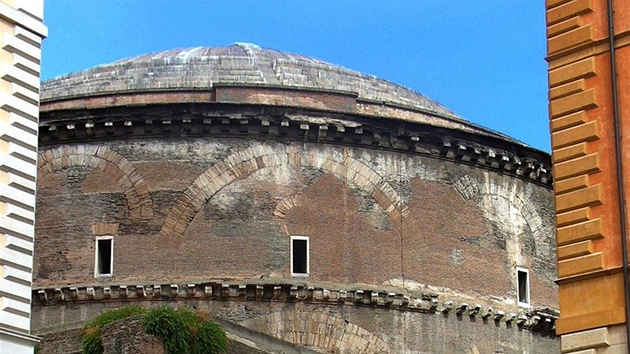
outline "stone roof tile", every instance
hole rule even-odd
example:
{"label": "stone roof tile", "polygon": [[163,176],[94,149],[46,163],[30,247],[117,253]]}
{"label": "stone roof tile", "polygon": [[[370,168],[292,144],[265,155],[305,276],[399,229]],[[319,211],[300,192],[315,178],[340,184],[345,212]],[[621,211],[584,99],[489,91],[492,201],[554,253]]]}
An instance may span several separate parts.
{"label": "stone roof tile", "polygon": [[375,100],[429,110],[437,115],[455,119],[463,119],[442,105],[414,91],[384,80],[305,56],[264,49],[252,44],[237,43],[228,47],[199,47],[184,49],[176,49],[129,58],[48,80],[42,84],[42,101],[48,101],[73,97],[129,91],[148,91],[156,89],[195,89],[212,87],[214,83],[247,84],[255,83],[286,86],[300,88],[310,88],[352,92],[358,94],[359,99]]}

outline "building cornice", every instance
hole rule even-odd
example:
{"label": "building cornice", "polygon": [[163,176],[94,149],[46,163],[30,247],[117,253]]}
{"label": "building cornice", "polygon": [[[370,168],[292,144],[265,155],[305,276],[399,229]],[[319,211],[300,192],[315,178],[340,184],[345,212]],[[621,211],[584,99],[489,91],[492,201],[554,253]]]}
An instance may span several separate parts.
{"label": "building cornice", "polygon": [[0,327],[0,338],[4,337],[9,338],[10,341],[15,342],[23,343],[27,345],[34,346],[40,342],[41,338],[37,336],[26,333],[3,326],[4,327]]}
{"label": "building cornice", "polygon": [[157,137],[164,138],[191,138],[208,136],[221,137],[239,137],[250,136],[257,139],[268,139],[291,142],[296,141],[365,147],[435,158],[473,166],[509,175],[550,188],[552,184],[550,156],[542,152],[497,136],[483,135],[468,131],[401,119],[380,119],[366,114],[330,111],[326,109],[235,103],[224,103],[193,101],[159,104],[157,95],[152,101],[137,102],[129,105],[111,107],[107,105],[79,107],[73,106],[42,107],[39,135],[41,147],[58,144]]}
{"label": "building cornice", "polygon": [[558,317],[557,311],[550,309],[523,309],[517,313],[480,305],[450,300],[439,300],[436,294],[423,294],[416,296],[396,292],[378,291],[371,289],[328,289],[300,284],[200,282],[202,283],[134,285],[100,285],[69,287],[37,288],[33,290],[33,306],[61,306],[68,304],[93,303],[119,301],[123,302],[146,301],[177,301],[181,300],[224,301],[287,302],[285,303],[300,302],[318,304],[348,306],[358,306],[450,316],[461,318],[468,317],[472,322],[480,320],[485,324],[503,325],[509,328],[514,325],[524,329],[555,335],[555,322]]}

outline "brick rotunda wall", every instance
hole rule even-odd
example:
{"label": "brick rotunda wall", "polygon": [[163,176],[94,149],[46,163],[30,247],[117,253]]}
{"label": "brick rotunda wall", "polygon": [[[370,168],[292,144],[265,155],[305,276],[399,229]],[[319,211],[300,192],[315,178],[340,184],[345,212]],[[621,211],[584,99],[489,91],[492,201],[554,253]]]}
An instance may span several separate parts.
{"label": "brick rotunda wall", "polygon": [[[444,303],[450,298],[519,314],[523,311],[516,306],[516,266],[529,269],[532,308],[557,308],[552,194],[547,187],[508,175],[442,159],[357,147],[253,139],[196,137],[107,141],[42,147],[39,155],[37,235],[35,249],[34,288],[64,291],[111,291],[112,287],[160,284],[192,284],[212,281],[251,284],[297,284],[334,289],[374,289],[407,293],[420,299],[425,293]],[[290,342],[337,351],[349,342],[341,334],[336,341],[319,342],[323,332],[315,329],[327,324],[377,348],[372,352],[398,352],[402,349],[419,348],[439,352],[438,348],[515,352],[547,353],[558,345],[553,335],[533,333],[512,322],[452,313],[395,310],[288,302],[251,303],[199,300],[194,306],[207,307],[218,316]],[[34,329],[46,332],[62,324],[71,327],[97,315],[102,309],[121,306],[120,302],[69,302],[55,306],[33,306]],[[308,277],[290,277],[290,236],[309,236],[310,273]],[[95,239],[99,236],[113,236],[113,275],[95,278]],[[293,319],[303,315],[315,321],[308,329],[298,329]],[[311,331],[315,337],[291,335]]]}
{"label": "brick rotunda wall", "polygon": [[[40,151],[39,173],[35,287],[62,286],[66,284],[119,284],[156,281],[206,281],[210,279],[257,279],[290,280],[290,235],[310,236],[310,277],[303,279],[311,283],[351,283],[378,286],[403,286],[411,290],[426,285],[482,297],[515,298],[514,265],[530,268],[533,306],[556,304],[554,254],[551,191],[537,185],[481,169],[428,158],[357,148],[221,139],[194,139],[186,140],[147,140],[59,146]],[[95,236],[108,235],[114,236],[113,277],[94,278]]]}
{"label": "brick rotunda wall", "polygon": [[[40,109],[37,206],[32,326],[41,334],[79,326],[104,310],[127,304],[189,306],[208,310],[227,328],[258,344],[255,333],[304,349],[340,353],[459,352],[547,353],[557,351],[555,328],[557,301],[550,157],[511,138],[466,121],[430,98],[383,80],[302,56],[240,43],[224,48],[197,47],[143,55],[56,78],[44,84]],[[292,277],[292,237],[307,243],[308,269]]]}

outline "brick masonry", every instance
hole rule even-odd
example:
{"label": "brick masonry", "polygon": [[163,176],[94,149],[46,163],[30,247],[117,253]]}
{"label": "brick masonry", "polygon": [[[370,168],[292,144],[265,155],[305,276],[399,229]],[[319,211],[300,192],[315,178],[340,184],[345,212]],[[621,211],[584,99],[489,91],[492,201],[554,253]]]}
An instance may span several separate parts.
{"label": "brick masonry", "polygon": [[[41,155],[61,154],[54,161],[76,161],[51,169],[40,163],[35,275],[34,288],[64,287],[68,284],[100,286],[151,284],[166,281],[185,283],[215,280],[325,284],[334,288],[353,284],[375,289],[403,289],[412,293],[429,292],[443,300],[452,297],[520,313],[516,305],[515,266],[530,268],[532,305],[537,308],[556,307],[555,272],[551,192],[542,186],[477,168],[430,158],[369,149],[314,144],[267,142],[229,138],[216,139],[158,140],[148,139],[65,146],[41,150]],[[90,163],[101,150],[130,166],[126,170],[146,186],[146,213],[133,214],[139,199],[126,197],[134,188],[120,168],[101,168]],[[289,239],[293,234],[310,237],[310,277],[292,278],[290,272]],[[109,233],[115,238],[113,276],[94,278],[94,238]],[[53,308],[34,306],[36,327],[43,327]],[[369,329],[365,340],[376,347],[386,340],[388,348],[394,342]],[[258,328],[264,319],[246,323],[268,333],[271,329]],[[289,316],[271,313],[267,316]]]}
{"label": "brick masonry", "polygon": [[[35,270],[35,286],[58,286],[70,281],[78,284],[98,282],[131,283],[156,279],[205,280],[216,278],[251,279],[262,276],[276,279],[289,278],[288,237],[294,234],[311,237],[311,282],[359,282],[372,285],[391,284],[405,276],[407,282],[457,289],[511,299],[515,291],[511,272],[516,265],[532,268],[533,300],[551,306],[555,305],[553,264],[548,261],[555,250],[549,236],[550,208],[532,207],[543,203],[551,193],[543,188],[469,167],[428,159],[357,149],[217,140],[208,145],[202,138],[181,144],[153,141],[114,143],[99,147],[125,157],[130,165],[138,161],[144,169],[154,171],[152,178],[137,177],[146,184],[147,205],[154,207],[143,220],[132,219],[138,198],[128,198],[123,189],[94,192],[90,184],[96,174],[126,182],[118,169],[109,170],[84,166],[70,166],[52,173],[43,167],[39,194],[38,240],[35,251],[39,260]],[[112,278],[94,279],[94,227],[103,223],[117,223],[114,256],[114,274]],[[189,175],[188,188],[174,189],[151,168],[152,161],[163,168],[173,161],[181,176]],[[303,202],[278,214],[277,207],[298,196]],[[94,147],[63,147],[65,151],[85,150],[91,156]],[[492,275],[488,281],[479,282],[475,274]],[[184,169],[184,164],[194,171],[205,171],[198,177]],[[58,184],[50,186],[45,182],[50,174]],[[470,185],[482,186],[483,190],[472,192]],[[220,171],[209,180],[207,171]],[[213,182],[197,189],[201,180]],[[242,262],[242,253],[249,254],[247,263]],[[405,171],[392,174],[401,166]],[[153,254],[161,259],[156,263]]]}
{"label": "brick masonry", "polygon": [[[298,346],[333,352],[546,352],[557,343],[553,334],[557,304],[553,204],[549,156],[499,133],[471,124],[432,100],[395,84],[302,56],[282,53],[242,43],[225,48],[199,48],[164,52],[117,62],[55,79],[44,84],[38,177],[33,320],[41,334],[82,323],[105,309],[132,302],[150,306],[176,299],[174,304],[206,308],[227,326],[237,325]],[[569,106],[586,87],[580,82],[556,88],[556,112],[572,117],[560,120],[559,145],[569,144],[561,129],[576,127],[581,142],[590,142],[599,132],[577,126],[584,117]],[[309,237],[309,270],[306,276],[292,277],[290,242],[292,236]],[[95,277],[96,238],[113,239],[113,274]],[[517,305],[517,268],[530,270],[530,307]],[[570,147],[557,158],[585,157],[581,170],[594,169],[587,150]],[[566,191],[579,191],[584,181],[573,182],[565,176]],[[584,213],[566,218],[565,223],[590,216]]]}

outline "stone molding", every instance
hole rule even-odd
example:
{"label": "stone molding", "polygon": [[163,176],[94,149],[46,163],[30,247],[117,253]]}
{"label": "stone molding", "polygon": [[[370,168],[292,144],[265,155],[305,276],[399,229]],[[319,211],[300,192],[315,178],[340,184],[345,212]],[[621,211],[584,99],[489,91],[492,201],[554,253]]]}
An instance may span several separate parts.
{"label": "stone molding", "polygon": [[0,351],[4,353],[24,354],[33,352],[33,348],[38,341],[36,337],[29,335],[31,326],[31,294],[34,245],[37,171],[36,166],[38,140],[37,133],[39,117],[41,42],[47,35],[47,28],[42,21],[44,5],[42,0],[17,1],[0,0],[0,71],[0,93],[2,97],[0,107],[0,240]]}
{"label": "stone molding", "polygon": [[22,331],[17,331],[12,329],[8,327],[0,327],[0,341],[5,340],[11,342],[17,342],[21,344],[25,344],[33,347],[42,340],[40,337],[29,334]]}
{"label": "stone molding", "polygon": [[561,353],[579,354],[618,353],[628,353],[625,332],[626,330],[624,325],[615,325],[613,326],[603,327],[562,335],[561,338]]}
{"label": "stone molding", "polygon": [[39,129],[40,145],[44,146],[78,142],[160,137],[191,138],[207,136],[226,137],[248,136],[283,141],[296,141],[380,149],[440,159],[470,165],[508,175],[551,188],[552,179],[550,158],[545,153],[504,139],[467,132],[463,130],[443,128],[424,123],[412,122],[400,119],[378,119],[364,115],[323,111],[319,110],[259,105],[204,103],[176,103],[165,105],[157,104],[78,110],[43,111]]}
{"label": "stone molding", "polygon": [[176,300],[240,301],[277,302],[303,302],[321,304],[352,306],[361,306],[448,316],[467,317],[496,325],[515,326],[537,332],[555,334],[555,323],[558,316],[557,311],[550,309],[524,309],[516,313],[464,302],[438,299],[438,295],[424,294],[418,297],[396,292],[378,291],[371,289],[330,289],[305,285],[270,283],[235,283],[201,282],[202,283],[131,285],[100,285],[69,287],[37,288],[33,290],[33,306],[54,306],[81,303],[121,301],[122,302]]}

